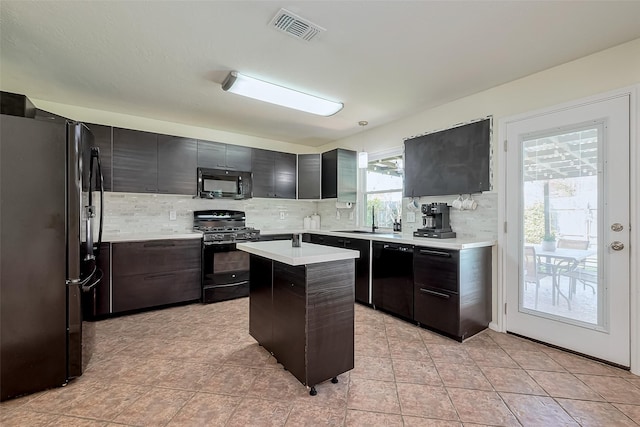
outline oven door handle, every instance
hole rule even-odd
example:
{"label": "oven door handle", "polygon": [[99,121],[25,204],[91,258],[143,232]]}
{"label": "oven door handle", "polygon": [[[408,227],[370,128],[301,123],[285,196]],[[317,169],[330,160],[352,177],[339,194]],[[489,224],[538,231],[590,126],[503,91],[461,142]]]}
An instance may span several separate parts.
{"label": "oven door handle", "polygon": [[249,283],[248,279],[244,281],[236,282],[227,284],[219,285],[215,285],[212,287],[219,288],[229,287],[243,285]]}

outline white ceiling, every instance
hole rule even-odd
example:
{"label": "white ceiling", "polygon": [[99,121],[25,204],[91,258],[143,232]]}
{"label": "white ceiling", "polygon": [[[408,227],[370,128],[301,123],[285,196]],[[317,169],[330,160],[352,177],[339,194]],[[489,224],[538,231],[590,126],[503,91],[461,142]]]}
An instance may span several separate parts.
{"label": "white ceiling", "polygon": [[[0,85],[2,90],[23,93],[32,98],[241,133],[310,146],[318,146],[359,132],[358,120],[368,120],[371,128],[640,37],[640,1],[221,1],[0,1]],[[345,103],[344,109],[332,117],[321,117],[255,101],[222,91],[220,84],[230,70]],[[268,27],[272,17],[283,7],[328,30],[307,43]]]}

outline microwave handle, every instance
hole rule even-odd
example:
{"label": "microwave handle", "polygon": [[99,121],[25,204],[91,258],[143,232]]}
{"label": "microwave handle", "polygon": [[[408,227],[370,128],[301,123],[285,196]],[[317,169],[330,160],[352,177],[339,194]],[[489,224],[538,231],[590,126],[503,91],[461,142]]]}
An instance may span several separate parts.
{"label": "microwave handle", "polygon": [[239,176],[238,179],[238,190],[237,194],[242,195],[243,193],[243,181],[241,176]]}

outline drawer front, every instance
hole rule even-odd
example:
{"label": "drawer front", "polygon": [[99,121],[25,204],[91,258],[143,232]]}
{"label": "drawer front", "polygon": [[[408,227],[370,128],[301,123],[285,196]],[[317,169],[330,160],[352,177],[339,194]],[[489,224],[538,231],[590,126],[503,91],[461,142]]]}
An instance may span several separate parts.
{"label": "drawer front", "polygon": [[422,286],[416,284],[414,296],[414,320],[425,326],[432,328],[457,337],[459,334],[459,296],[439,289],[434,289]]}
{"label": "drawer front", "polygon": [[414,259],[413,263],[414,271],[414,280],[417,285],[429,288],[439,288],[454,293],[459,293],[459,251],[420,247],[416,247],[414,251]]}
{"label": "drawer front", "polygon": [[125,276],[137,274],[146,274],[196,269],[200,269],[201,251],[201,241],[197,239],[176,240],[168,239],[139,242],[114,243],[112,251],[114,276]]}
{"label": "drawer front", "polygon": [[249,287],[249,281],[243,281],[217,286],[204,287],[202,291],[202,303],[212,303],[244,297],[248,297],[250,292]]}
{"label": "drawer front", "polygon": [[120,312],[157,306],[200,299],[201,293],[201,276],[199,268],[185,271],[166,273],[143,274],[113,277],[113,312]]}

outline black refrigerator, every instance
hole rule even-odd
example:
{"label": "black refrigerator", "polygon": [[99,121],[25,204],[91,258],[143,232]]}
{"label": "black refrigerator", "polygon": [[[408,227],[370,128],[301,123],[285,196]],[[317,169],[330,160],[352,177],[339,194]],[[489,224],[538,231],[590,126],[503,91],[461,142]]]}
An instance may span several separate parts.
{"label": "black refrigerator", "polygon": [[[30,118],[1,114],[0,127],[0,401],[65,384],[70,380],[81,375],[91,356],[94,325],[82,319],[82,294],[100,285],[101,273],[96,267],[96,252],[99,245],[94,246],[94,234],[101,241],[103,194],[98,148],[92,148],[93,135],[84,124],[67,120],[47,122]],[[100,209],[93,206],[94,198],[99,197]]]}

